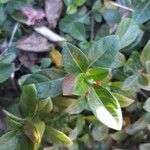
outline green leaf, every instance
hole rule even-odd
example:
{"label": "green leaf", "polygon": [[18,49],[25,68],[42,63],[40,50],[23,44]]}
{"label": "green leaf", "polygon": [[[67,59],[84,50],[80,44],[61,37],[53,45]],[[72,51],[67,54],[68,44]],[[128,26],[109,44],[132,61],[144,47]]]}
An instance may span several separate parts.
{"label": "green leaf", "polygon": [[64,46],[63,50],[63,54],[64,64],[65,70],[69,73],[75,74],[85,72],[87,70],[88,66],[88,61],[85,55],[80,49],[73,45],[69,43],[68,43]]}
{"label": "green leaf", "polygon": [[150,112],[150,98],[148,98],[145,102],[143,107],[146,111]]}
{"label": "green leaf", "polygon": [[46,127],[46,133],[45,131],[47,139],[50,143],[51,143],[61,146],[69,146],[73,144],[71,140],[68,138],[70,137],[68,137],[62,132],[58,130],[51,127],[46,126],[48,127]]}
{"label": "green leaf", "polygon": [[36,107],[37,103],[37,91],[34,84],[29,84],[31,85],[24,86],[23,89],[20,99],[20,103],[19,101],[21,109],[21,111],[25,114],[23,115],[28,116],[32,117],[35,111],[37,106]]}
{"label": "green leaf", "polygon": [[[130,45],[134,42],[135,42],[136,39],[143,34],[143,30],[142,32],[136,22],[135,23],[132,19],[128,18],[124,18],[120,23],[116,32],[116,35],[118,35],[120,39],[120,48],[123,49]],[[133,33],[135,34],[132,34]]]}
{"label": "green leaf", "polygon": [[150,61],[146,61],[146,70],[149,75],[150,73]]}
{"label": "green leaf", "polygon": [[136,85],[138,80],[138,76],[136,75],[132,75],[130,76],[126,79],[125,80],[123,84],[123,85],[122,89],[125,90],[129,90],[135,86]]}
{"label": "green leaf", "polygon": [[49,96],[48,98],[41,100],[38,102],[38,111],[41,112],[47,112],[47,113],[51,112],[53,108],[53,104],[51,99]]}
{"label": "green leaf", "polygon": [[[0,6],[0,26],[5,22],[7,15],[6,17],[6,13],[4,8],[1,4]],[[1,0],[0,3],[2,3]]]}
{"label": "green leaf", "polygon": [[0,63],[9,64],[11,63],[15,60],[16,56],[14,53],[7,53],[3,55],[0,55]]}
{"label": "green leaf", "polygon": [[3,4],[9,2],[9,0],[0,0],[0,3]]}
{"label": "green leaf", "polygon": [[37,88],[37,93],[39,98],[44,99],[48,97],[54,97],[60,95],[62,93],[62,89],[63,77],[65,74],[66,73],[62,70],[57,69],[53,68],[49,68],[51,69],[45,69],[39,72],[33,74],[27,78],[23,84],[23,85],[34,84],[35,84],[36,90]]}
{"label": "green leaf", "polygon": [[72,4],[68,6],[67,9],[67,14],[75,14],[77,11],[77,7],[74,5]]}
{"label": "green leaf", "polygon": [[119,103],[122,108],[127,107],[130,105],[134,102],[134,100],[125,96],[121,95],[120,94],[111,92],[114,97],[116,97],[116,99],[117,99]]}
{"label": "green leaf", "polygon": [[81,113],[84,109],[88,107],[87,104],[87,102],[84,96],[81,97],[77,100],[71,105],[66,109],[66,112],[70,114],[77,114]]}
{"label": "green leaf", "polygon": [[138,23],[141,24],[149,20],[150,18],[150,1],[145,0],[141,2],[135,7],[132,18]]}
{"label": "green leaf", "polygon": [[108,79],[110,75],[111,70],[107,68],[96,67],[95,68],[89,69],[89,72],[88,70],[86,74],[86,78],[87,82],[89,80],[99,81],[103,81],[108,80]]}
{"label": "green leaf", "polygon": [[116,98],[108,91],[104,88],[100,87],[95,87],[97,88],[91,88],[90,92],[89,90],[89,95],[87,97],[88,103],[90,108],[93,113],[97,118],[98,120],[107,126],[111,128],[116,130],[120,130],[122,127],[122,118],[121,109],[119,104]]}
{"label": "green leaf", "polygon": [[145,65],[147,61],[150,61],[150,39],[144,48],[141,54],[141,60],[142,64],[144,64]]}
{"label": "green leaf", "polygon": [[0,150],[8,150],[8,149],[12,150],[16,150],[18,146],[19,142],[19,138],[17,137],[18,133],[15,131],[11,131],[7,133],[0,137]]}
{"label": "green leaf", "polygon": [[69,32],[72,37],[80,41],[82,41],[86,40],[86,33],[84,24],[80,23],[76,23],[72,24],[72,26],[70,27],[70,31]]}
{"label": "green leaf", "polygon": [[[88,24],[90,23],[89,18],[89,16],[88,15],[84,13],[84,14],[67,15],[66,17],[61,20],[59,26],[60,30],[66,33],[68,33],[75,38],[75,39],[80,40],[84,38],[84,39],[86,38],[85,35],[85,28],[84,24]],[[83,31],[80,30],[83,29]]]}
{"label": "green leaf", "polygon": [[150,143],[143,143],[145,144],[141,144],[139,147],[139,150],[149,150],[150,148]]}
{"label": "green leaf", "polygon": [[119,23],[121,20],[121,16],[118,11],[119,10],[109,8],[109,9],[106,8],[102,10],[102,14],[105,20],[109,23],[114,23],[112,24]]}
{"label": "green leaf", "polygon": [[108,127],[104,126],[106,125],[101,124],[99,125],[94,126],[94,128],[92,130],[92,135],[94,139],[94,140],[99,141],[101,141],[107,138],[108,134]]}
{"label": "green leaf", "polygon": [[122,67],[124,65],[125,61],[125,56],[121,53],[119,51],[116,57],[110,67],[113,69]]}
{"label": "green leaf", "polygon": [[5,115],[11,119],[16,121],[21,122],[25,121],[25,119],[23,119],[12,114],[5,110],[2,111],[6,114]]}
{"label": "green leaf", "polygon": [[74,95],[83,96],[89,88],[89,84],[87,83],[85,79],[86,75],[85,73],[83,73],[79,74],[79,75],[75,77],[75,76],[70,74],[66,76],[65,77],[63,83],[63,95]]}
{"label": "green leaf", "polygon": [[42,140],[45,129],[45,123],[41,121],[40,122],[34,123],[34,126],[38,136],[38,143],[35,144],[34,147],[35,150],[37,149],[38,150],[39,147]]}
{"label": "green leaf", "polygon": [[9,78],[13,72],[14,70],[14,64],[10,64],[0,63],[0,83],[1,83],[7,80],[8,78],[9,80]]}
{"label": "green leaf", "polygon": [[85,121],[84,117],[80,116],[79,116],[78,120],[77,118],[76,126],[69,134],[70,139],[73,140],[77,139],[78,135],[80,135],[82,132],[83,128],[85,125]]}
{"label": "green leaf", "polygon": [[107,36],[103,38],[98,41],[95,42],[93,46],[90,50],[88,56],[88,57],[90,61],[90,66],[107,67],[105,68],[110,67],[110,66],[114,60],[117,55],[117,54],[119,50],[119,40],[118,36],[114,35],[109,35],[111,36]]}

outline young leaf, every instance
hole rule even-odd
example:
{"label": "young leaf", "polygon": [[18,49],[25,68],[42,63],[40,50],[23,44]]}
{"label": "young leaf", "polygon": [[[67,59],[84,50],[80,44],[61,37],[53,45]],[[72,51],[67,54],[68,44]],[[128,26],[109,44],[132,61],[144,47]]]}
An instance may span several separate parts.
{"label": "young leaf", "polygon": [[108,78],[110,74],[111,70],[107,68],[95,67],[91,69],[88,70],[90,71],[87,71],[86,76],[87,74],[86,79],[87,80],[89,80],[102,81],[106,79],[108,79]]}
{"label": "young leaf", "polygon": [[88,57],[90,61],[90,66],[106,67],[106,68],[110,67],[110,66],[114,60],[117,55],[117,54],[119,50],[119,39],[117,35],[109,35],[111,36],[107,36],[103,38],[98,41],[95,42],[93,46],[89,52]]}
{"label": "young leaf", "polygon": [[88,61],[85,55],[80,49],[73,45],[69,43],[68,43],[64,46],[63,50],[63,54],[64,64],[65,70],[69,73],[75,74],[77,73],[81,73],[86,71],[88,67]]}
{"label": "young leaf", "polygon": [[95,87],[97,88],[91,88],[90,92],[89,90],[89,95],[87,97],[88,103],[90,108],[93,113],[97,118],[98,120],[107,126],[111,128],[116,130],[120,130],[122,127],[122,118],[121,109],[119,104],[116,98],[108,91],[104,88],[100,87]]}
{"label": "young leaf", "polygon": [[37,103],[37,91],[34,84],[29,84],[31,85],[24,86],[23,89],[20,99],[20,103],[21,111],[25,114],[23,115],[28,116],[32,117],[32,115],[33,115],[35,111],[37,106],[36,107]]}
{"label": "young leaf", "polygon": [[130,105],[134,102],[134,100],[125,96],[121,95],[120,94],[111,92],[114,97],[116,97],[116,99],[117,99],[119,103],[122,108],[127,107]]}
{"label": "young leaf", "polygon": [[70,137],[68,137],[62,132],[58,130],[51,127],[46,126],[48,127],[46,127],[46,133],[45,131],[47,139],[50,143],[51,143],[61,146],[69,146],[73,144],[71,140],[68,138]]}
{"label": "young leaf", "polygon": [[[124,18],[126,19],[123,19],[120,23],[116,32],[116,35],[118,35],[120,39],[120,47],[121,49],[125,48],[130,45],[142,34],[144,33],[140,30],[140,29],[136,22],[135,23],[132,19],[128,18]],[[135,34],[132,34],[133,33]]]}
{"label": "young leaf", "polygon": [[144,0],[146,1],[142,1],[135,7],[132,18],[138,23],[141,24],[149,20],[150,18],[150,14],[149,16],[150,12],[150,1]]}

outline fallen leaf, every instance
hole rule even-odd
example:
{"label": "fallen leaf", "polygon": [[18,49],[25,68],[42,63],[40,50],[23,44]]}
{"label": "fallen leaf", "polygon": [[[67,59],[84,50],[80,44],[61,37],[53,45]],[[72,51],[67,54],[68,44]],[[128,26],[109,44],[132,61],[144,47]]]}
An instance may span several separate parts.
{"label": "fallen leaf", "polygon": [[36,21],[40,21],[41,20],[45,17],[45,13],[41,10],[36,10],[35,8],[31,7],[24,7],[24,9],[23,7],[21,11],[24,16],[28,18],[27,19],[26,24],[30,26],[30,25],[34,25]]}
{"label": "fallen leaf", "polygon": [[57,24],[57,22],[61,14],[63,8],[63,4],[62,0],[45,0],[45,12],[48,23],[49,23],[49,27],[51,28],[55,28]]}
{"label": "fallen leaf", "polygon": [[49,43],[48,40],[39,34],[37,33],[33,33],[29,36],[26,36],[22,38],[18,41],[16,45],[17,49],[20,49],[25,51],[36,52],[44,52],[49,51],[52,47],[53,49],[54,45]]}
{"label": "fallen leaf", "polygon": [[34,30],[39,33],[43,36],[49,40],[53,42],[62,42],[66,41],[66,39],[60,36],[45,26],[40,26],[42,27],[34,27]]}
{"label": "fallen leaf", "polygon": [[51,59],[53,60],[51,61],[55,63],[54,64],[58,67],[63,67],[64,66],[63,61],[63,59],[61,53],[55,49],[52,49],[49,54]]}
{"label": "fallen leaf", "polygon": [[21,51],[21,50],[17,52],[18,54],[17,53],[18,57],[18,58],[22,65],[28,68],[32,68],[31,67],[39,62],[39,57],[37,53],[33,52],[29,52]]}

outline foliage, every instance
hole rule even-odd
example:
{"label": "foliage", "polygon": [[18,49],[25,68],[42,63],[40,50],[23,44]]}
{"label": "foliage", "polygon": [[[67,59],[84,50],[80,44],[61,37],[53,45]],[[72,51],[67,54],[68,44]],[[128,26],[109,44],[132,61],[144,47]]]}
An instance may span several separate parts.
{"label": "foliage", "polygon": [[[149,138],[150,122],[150,48],[149,29],[150,21],[150,1],[144,0],[120,0],[116,1],[100,0],[64,0],[63,5],[61,0],[46,0],[45,4],[39,0],[0,0],[0,103],[2,109],[0,113],[0,150],[12,149],[13,150],[57,150],[61,149],[76,150],[83,149],[106,150],[114,147],[114,149],[136,149],[145,150],[150,148]],[[36,26],[47,26],[52,29],[56,28],[55,32],[59,32],[60,36],[50,30],[46,33],[41,30],[37,34]],[[1,124],[7,124],[7,128],[1,133]],[[29,10],[25,15],[21,12],[25,9]],[[16,23],[20,25],[17,29],[13,28]],[[57,38],[66,39],[60,42]],[[29,24],[29,17],[31,20],[32,24]],[[42,12],[42,18],[38,15]],[[31,19],[31,13],[35,17]],[[1,113],[6,116],[2,118]],[[47,40],[52,38],[52,42]],[[45,15],[43,10],[45,8]]]}

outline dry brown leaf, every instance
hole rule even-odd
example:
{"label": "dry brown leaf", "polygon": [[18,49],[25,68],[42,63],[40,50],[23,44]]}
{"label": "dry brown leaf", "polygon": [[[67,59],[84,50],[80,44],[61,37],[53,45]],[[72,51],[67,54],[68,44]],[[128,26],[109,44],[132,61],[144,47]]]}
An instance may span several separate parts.
{"label": "dry brown leaf", "polygon": [[44,52],[49,51],[52,47],[53,49],[54,45],[49,43],[48,40],[39,34],[37,33],[33,33],[29,36],[26,36],[22,38],[18,41],[16,46],[17,48],[25,51],[34,52]]}
{"label": "dry brown leaf", "polygon": [[18,58],[22,65],[28,68],[32,68],[31,67],[39,62],[39,57],[37,53],[32,52],[18,51],[17,56],[18,54]]}
{"label": "dry brown leaf", "polygon": [[57,67],[63,67],[64,66],[63,61],[63,59],[61,53],[55,49],[52,49],[49,54],[52,60]]}
{"label": "dry brown leaf", "polygon": [[57,22],[61,14],[63,6],[63,4],[62,0],[45,0],[45,12],[48,23],[49,23],[49,27],[51,28],[55,28],[57,24]]}

